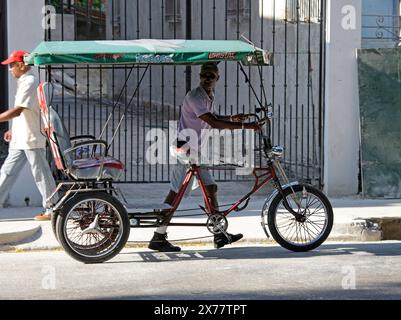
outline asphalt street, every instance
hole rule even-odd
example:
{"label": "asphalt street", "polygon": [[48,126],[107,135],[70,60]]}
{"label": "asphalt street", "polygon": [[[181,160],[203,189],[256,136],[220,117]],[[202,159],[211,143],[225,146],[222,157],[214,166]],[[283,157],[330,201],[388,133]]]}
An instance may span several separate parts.
{"label": "asphalt street", "polygon": [[72,259],[63,251],[0,252],[0,299],[118,299],[203,300],[314,299],[401,299],[401,241],[382,241],[365,243],[328,243],[311,252],[303,253],[290,252],[276,245],[258,244],[230,246],[217,250],[209,246],[183,247],[183,251],[178,253],[158,253],[142,248],[127,248],[112,260],[102,264],[86,265]]}

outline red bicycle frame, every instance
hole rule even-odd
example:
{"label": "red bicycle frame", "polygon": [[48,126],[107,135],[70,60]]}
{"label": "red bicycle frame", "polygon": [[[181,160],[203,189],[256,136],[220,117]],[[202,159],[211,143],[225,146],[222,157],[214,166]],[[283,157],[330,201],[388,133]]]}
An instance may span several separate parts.
{"label": "red bicycle frame", "polygon": [[[265,184],[272,179],[275,181],[278,179],[273,165],[269,165],[268,167],[260,168],[253,168],[252,174],[255,178],[255,182],[252,190],[232,205],[231,207],[224,211],[218,212],[225,216],[227,216],[231,212],[238,209],[239,206],[245,201],[253,194],[259,190]],[[193,177],[197,179],[201,188],[206,208],[206,214],[210,216],[213,207],[207,195],[205,186],[199,173],[200,167],[196,165],[191,165],[189,169],[173,202],[172,207],[170,210],[170,214],[176,211],[184,196],[187,188]],[[262,172],[261,175],[257,173]],[[261,182],[260,179],[264,179]],[[169,225],[175,225],[174,223]]]}

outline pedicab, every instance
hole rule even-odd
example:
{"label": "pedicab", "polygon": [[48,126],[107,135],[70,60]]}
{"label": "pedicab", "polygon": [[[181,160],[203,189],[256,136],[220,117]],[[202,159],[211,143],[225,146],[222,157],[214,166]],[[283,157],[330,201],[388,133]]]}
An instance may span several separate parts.
{"label": "pedicab", "polygon": [[84,263],[101,263],[113,258],[123,249],[128,240],[131,228],[154,228],[160,226],[166,213],[171,213],[177,210],[193,177],[198,181],[205,203],[205,207],[199,206],[205,216],[205,223],[170,222],[169,225],[206,227],[212,234],[222,233],[227,236],[228,214],[244,210],[253,194],[270,181],[273,190],[266,199],[261,212],[261,225],[267,237],[271,237],[284,248],[299,252],[315,249],[327,239],[333,224],[332,206],[323,192],[308,184],[288,180],[280,160],[283,155],[283,146],[272,146],[271,133],[272,105],[268,104],[263,86],[264,100],[259,99],[245,71],[243,66],[255,66],[259,68],[272,64],[272,55],[247,41],[237,40],[165,40],[143,39],[118,41],[59,41],[43,42],[24,60],[27,64],[36,66],[73,65],[128,65],[132,66],[113,109],[118,103],[134,66],[144,70],[131,98],[134,97],[149,66],[154,65],[198,65],[208,62],[234,62],[238,64],[259,105],[254,113],[247,114],[244,118],[258,121],[262,129],[256,132],[260,135],[261,146],[260,151],[267,165],[251,168],[255,181],[252,189],[225,210],[214,210],[206,194],[205,187],[199,172],[199,163],[187,159],[187,174],[172,205],[153,205],[149,208],[139,207],[127,202],[121,191],[113,184],[124,171],[124,163],[108,155],[110,144],[101,139],[110,117],[106,121],[100,137],[86,136],[70,137],[61,119],[51,104],[53,92],[51,82],[42,82],[38,88],[38,94],[44,131],[56,166],[68,179],[59,183],[52,196],[60,195],[53,208],[52,225],[55,236],[66,252],[75,259]]}

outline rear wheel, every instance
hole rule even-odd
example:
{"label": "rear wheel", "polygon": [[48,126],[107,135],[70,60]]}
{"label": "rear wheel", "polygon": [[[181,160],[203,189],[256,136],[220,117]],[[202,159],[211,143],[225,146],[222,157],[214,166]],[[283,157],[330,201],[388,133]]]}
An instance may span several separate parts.
{"label": "rear wheel", "polygon": [[325,195],[320,191],[312,186],[304,185],[297,185],[284,189],[283,193],[289,205],[297,215],[295,216],[285,208],[282,195],[278,193],[271,202],[269,207],[263,209],[262,216],[262,221],[267,224],[272,237],[283,247],[290,250],[299,252],[308,251],[316,248],[322,244],[328,237],[332,228],[333,222],[333,213],[331,204]]}
{"label": "rear wheel", "polygon": [[122,204],[115,198],[108,194],[103,192],[89,192],[87,193],[77,194],[71,199],[61,208],[59,216],[56,221],[56,234],[60,243],[67,253],[75,259],[85,263],[99,263],[104,262],[112,258],[122,250],[128,239],[130,231],[129,219],[126,211]]}

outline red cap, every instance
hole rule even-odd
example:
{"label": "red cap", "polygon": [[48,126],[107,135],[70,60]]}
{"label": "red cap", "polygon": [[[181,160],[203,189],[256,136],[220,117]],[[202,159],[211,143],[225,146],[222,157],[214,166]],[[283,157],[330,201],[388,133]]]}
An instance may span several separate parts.
{"label": "red cap", "polygon": [[24,51],[13,51],[7,59],[0,63],[4,65],[10,64],[14,62],[24,62],[24,55],[27,53]]}

